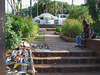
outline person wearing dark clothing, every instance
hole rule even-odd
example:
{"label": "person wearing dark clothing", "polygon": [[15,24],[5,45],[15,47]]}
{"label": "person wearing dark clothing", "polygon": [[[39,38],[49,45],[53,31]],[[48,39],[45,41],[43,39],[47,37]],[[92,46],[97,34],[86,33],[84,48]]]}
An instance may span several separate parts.
{"label": "person wearing dark clothing", "polygon": [[77,43],[76,47],[82,47],[82,39],[86,39],[90,40],[91,38],[95,38],[96,36],[96,34],[91,26],[90,27],[84,19],[82,24],[84,27],[84,32],[76,37],[76,43]]}
{"label": "person wearing dark clothing", "polygon": [[85,38],[89,39],[94,38],[96,37],[96,33],[95,33],[93,28],[87,24],[86,24],[84,28],[84,30]]}

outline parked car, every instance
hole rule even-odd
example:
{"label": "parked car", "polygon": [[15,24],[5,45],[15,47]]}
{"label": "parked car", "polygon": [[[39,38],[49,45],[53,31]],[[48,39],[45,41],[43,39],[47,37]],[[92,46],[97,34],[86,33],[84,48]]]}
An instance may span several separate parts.
{"label": "parked car", "polygon": [[[59,14],[57,15],[58,19],[58,24],[61,25],[63,25],[63,22],[67,20],[67,16],[69,15],[63,14]],[[56,21],[57,21],[56,19],[55,22]],[[57,22],[56,22],[56,23],[57,23]]]}

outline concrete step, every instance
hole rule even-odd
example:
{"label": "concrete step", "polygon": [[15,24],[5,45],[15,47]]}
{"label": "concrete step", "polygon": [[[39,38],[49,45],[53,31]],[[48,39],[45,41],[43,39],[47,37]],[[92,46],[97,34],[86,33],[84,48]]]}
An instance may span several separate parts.
{"label": "concrete step", "polygon": [[96,71],[98,72],[94,71],[96,72],[83,72],[71,73],[38,73],[38,75],[100,75],[100,72]]}
{"label": "concrete step", "polygon": [[96,71],[100,71],[100,65],[98,64],[93,64],[95,65],[91,64],[59,64],[61,65],[57,64],[56,65],[54,64],[50,65],[52,64],[43,64],[41,65],[34,65],[35,69],[40,73],[58,73],[56,72],[61,73],[66,73],[79,72],[89,72]]}
{"label": "concrete step", "polygon": [[100,63],[100,61],[98,57],[33,57],[34,64],[81,64],[79,63],[84,64],[82,63],[86,64],[84,63],[91,64]]}
{"label": "concrete step", "polygon": [[[51,25],[51,24],[47,24],[47,25],[46,24],[43,24],[43,25],[39,25],[40,28],[55,28],[55,26],[58,26],[58,25]],[[60,25],[59,25],[60,26]]]}
{"label": "concrete step", "polygon": [[96,56],[95,53],[96,52],[91,51],[89,51],[85,52],[87,51],[81,52],[76,52],[62,51],[32,51],[33,56],[36,57],[65,57],[72,56],[76,57],[80,56],[78,57],[89,56]]}

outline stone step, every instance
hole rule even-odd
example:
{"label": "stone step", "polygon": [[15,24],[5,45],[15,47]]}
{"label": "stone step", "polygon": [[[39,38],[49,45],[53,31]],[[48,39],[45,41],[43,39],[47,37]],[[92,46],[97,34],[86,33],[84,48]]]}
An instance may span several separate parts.
{"label": "stone step", "polygon": [[89,72],[96,71],[100,71],[100,65],[98,64],[93,64],[95,65],[91,64],[59,64],[61,65],[58,64],[54,65],[56,64],[50,65],[52,64],[44,64],[40,65],[34,65],[35,69],[40,73],[58,73],[56,72],[61,73],[66,73],[79,72]]}
{"label": "stone step", "polygon": [[76,52],[62,51],[32,51],[33,56],[36,57],[65,57],[72,56],[77,57],[77,56],[81,57],[86,56],[97,56],[94,54],[96,53],[92,51],[82,52]]}
{"label": "stone step", "polygon": [[40,28],[56,28],[54,27],[59,25],[55,25],[47,24],[49,25],[44,24],[43,25],[39,25]]}
{"label": "stone step", "polygon": [[100,63],[100,61],[98,57],[33,57],[34,64],[80,64],[78,63],[84,64],[82,63],[86,64],[84,63],[91,64]]}
{"label": "stone step", "polygon": [[38,75],[100,75],[100,72],[96,71],[94,72],[83,72],[71,73],[38,73]]}

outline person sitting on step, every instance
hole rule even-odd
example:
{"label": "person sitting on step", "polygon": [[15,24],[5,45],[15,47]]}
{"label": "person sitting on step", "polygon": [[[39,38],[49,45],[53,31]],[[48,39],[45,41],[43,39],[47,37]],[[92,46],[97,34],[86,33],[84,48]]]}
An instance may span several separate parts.
{"label": "person sitting on step", "polygon": [[90,27],[84,19],[82,23],[82,24],[84,28],[84,32],[76,37],[76,41],[77,45],[74,47],[83,47],[82,44],[82,39],[85,39],[90,40],[91,38],[95,38],[96,36],[96,34],[91,26]]}

